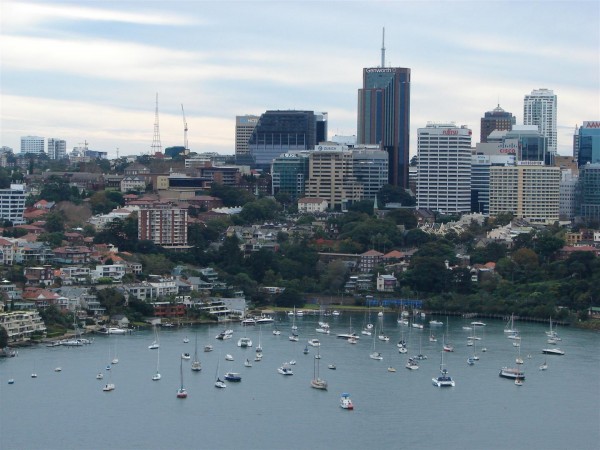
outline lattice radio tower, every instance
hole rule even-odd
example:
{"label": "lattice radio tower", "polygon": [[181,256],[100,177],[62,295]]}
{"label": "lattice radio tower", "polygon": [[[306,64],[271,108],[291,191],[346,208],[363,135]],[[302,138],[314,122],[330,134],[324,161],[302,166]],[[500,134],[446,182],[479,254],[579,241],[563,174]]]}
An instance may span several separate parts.
{"label": "lattice radio tower", "polygon": [[162,147],[161,143],[159,127],[158,104],[158,93],[156,93],[155,119],[154,126],[154,130],[153,141],[151,147],[152,155],[155,155],[157,153],[162,153]]}

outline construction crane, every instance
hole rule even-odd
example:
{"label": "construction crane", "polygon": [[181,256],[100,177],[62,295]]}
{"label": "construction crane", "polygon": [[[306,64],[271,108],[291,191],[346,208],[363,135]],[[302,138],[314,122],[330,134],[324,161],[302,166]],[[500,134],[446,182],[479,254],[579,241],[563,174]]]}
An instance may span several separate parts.
{"label": "construction crane", "polygon": [[189,154],[188,141],[187,133],[188,131],[188,127],[185,115],[183,104],[181,104],[183,120],[184,128],[184,154],[187,155]]}

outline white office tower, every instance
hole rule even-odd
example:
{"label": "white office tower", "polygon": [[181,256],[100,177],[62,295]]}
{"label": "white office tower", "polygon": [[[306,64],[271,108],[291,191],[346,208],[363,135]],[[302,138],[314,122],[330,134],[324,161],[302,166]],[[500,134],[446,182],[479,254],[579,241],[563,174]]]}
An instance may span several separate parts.
{"label": "white office tower", "polygon": [[243,116],[236,116],[235,141],[235,155],[243,158],[248,156],[249,154],[248,142],[259,120],[259,116],[253,115],[245,115]]}
{"label": "white office tower", "polygon": [[470,212],[471,180],[471,143],[472,131],[464,125],[458,128],[454,123],[430,123],[424,128],[418,129],[418,149],[417,184],[417,207],[431,210],[446,214],[458,214]]}
{"label": "white office tower", "polygon": [[66,157],[66,141],[64,140],[53,138],[48,138],[48,151],[47,151],[49,159],[58,160],[62,159]]}
{"label": "white office tower", "polygon": [[557,153],[557,98],[552,90],[541,88],[543,89],[533,90],[531,94],[524,96],[524,106],[523,125],[536,125],[541,134],[546,137],[548,143],[547,148],[549,152]]}
{"label": "white office tower", "polygon": [[25,190],[25,186],[21,184],[11,184],[9,189],[0,189],[0,220],[5,221],[10,221],[14,225],[22,224],[25,223],[23,216],[26,198]]}
{"label": "white office tower", "polygon": [[22,136],[21,139],[21,146],[20,153],[24,154],[25,153],[36,154],[40,155],[45,153],[45,140],[43,137],[33,136]]}

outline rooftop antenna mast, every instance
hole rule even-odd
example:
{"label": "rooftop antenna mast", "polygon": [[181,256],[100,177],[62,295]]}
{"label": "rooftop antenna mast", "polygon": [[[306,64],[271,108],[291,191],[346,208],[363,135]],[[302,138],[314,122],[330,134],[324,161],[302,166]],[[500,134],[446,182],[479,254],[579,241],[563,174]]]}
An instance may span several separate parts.
{"label": "rooftop antenna mast", "polygon": [[151,148],[153,155],[157,153],[162,153],[162,147],[160,137],[159,126],[158,103],[158,93],[156,93],[155,119],[154,128],[153,142],[152,143]]}
{"label": "rooftop antenna mast", "polygon": [[383,27],[382,43],[381,54],[381,66],[382,68],[385,67],[385,27]]}
{"label": "rooftop antenna mast", "polygon": [[189,154],[188,139],[187,133],[188,131],[188,127],[185,115],[183,104],[181,104],[183,118],[184,130],[184,154],[187,155]]}

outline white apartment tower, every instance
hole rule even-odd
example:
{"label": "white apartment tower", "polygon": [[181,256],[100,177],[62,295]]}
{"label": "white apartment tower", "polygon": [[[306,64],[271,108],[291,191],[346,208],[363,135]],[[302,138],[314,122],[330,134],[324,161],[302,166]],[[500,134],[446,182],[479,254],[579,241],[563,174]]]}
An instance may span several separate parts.
{"label": "white apartment tower", "polygon": [[26,196],[25,191],[25,186],[21,184],[11,184],[9,189],[0,189],[0,220],[5,221],[7,220],[11,222],[15,225],[20,224],[24,224],[23,214],[25,209]]}
{"label": "white apartment tower", "polygon": [[536,125],[541,134],[548,139],[548,152],[557,153],[557,98],[553,91],[548,89],[543,88],[534,90],[529,95],[525,95],[524,100],[524,106],[523,125]]}
{"label": "white apartment tower", "polygon": [[45,140],[43,137],[33,136],[24,136],[20,138],[21,144],[20,154],[21,153],[23,154],[28,153],[40,155],[45,153]]}
{"label": "white apartment tower", "polygon": [[417,189],[417,207],[452,214],[469,213],[471,208],[471,147],[472,131],[464,125],[459,127],[452,123],[430,123],[424,128],[418,129],[418,144]]}
{"label": "white apartment tower", "polygon": [[66,157],[66,141],[64,140],[53,138],[48,138],[47,146],[48,150],[47,152],[49,158],[54,160],[58,160],[62,159]]}

